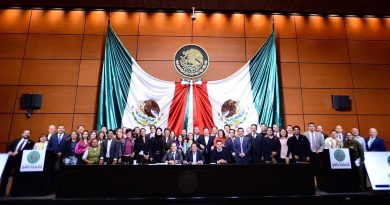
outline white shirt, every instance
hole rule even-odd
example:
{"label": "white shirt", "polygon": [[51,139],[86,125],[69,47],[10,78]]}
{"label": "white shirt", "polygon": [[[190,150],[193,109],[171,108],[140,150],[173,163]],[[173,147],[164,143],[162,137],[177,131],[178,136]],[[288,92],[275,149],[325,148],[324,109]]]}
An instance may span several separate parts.
{"label": "white shirt", "polygon": [[22,138],[17,145],[14,151],[20,151],[18,149],[21,144],[23,145],[21,147],[20,150],[24,150],[23,149],[26,144],[27,140],[28,139]]}
{"label": "white shirt", "polygon": [[196,158],[197,152],[192,152],[193,158],[192,163],[195,164],[197,163],[197,159]]}
{"label": "white shirt", "polygon": [[206,136],[204,137],[205,141],[206,146],[207,145],[209,140],[209,136]]}
{"label": "white shirt", "polygon": [[107,147],[106,158],[110,158],[110,151],[112,140],[113,139],[111,139],[107,141]]}
{"label": "white shirt", "polygon": [[332,137],[328,137],[325,141],[325,145],[324,149],[331,149],[342,148],[343,143],[342,140],[341,140],[338,138],[333,139]]}
{"label": "white shirt", "polygon": [[354,136],[354,140],[358,141],[361,145],[363,149],[364,153],[365,152],[367,151],[366,144],[363,137],[359,136]]}
{"label": "white shirt", "polygon": [[371,146],[374,141],[376,137],[370,137],[370,138],[367,144],[368,144],[368,148],[371,148]]}

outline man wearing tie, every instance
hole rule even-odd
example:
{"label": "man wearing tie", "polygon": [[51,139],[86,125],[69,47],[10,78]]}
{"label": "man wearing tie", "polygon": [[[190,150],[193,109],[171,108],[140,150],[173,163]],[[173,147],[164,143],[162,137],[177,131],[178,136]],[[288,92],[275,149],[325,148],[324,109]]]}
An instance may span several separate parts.
{"label": "man wearing tie", "polygon": [[195,127],[194,130],[194,139],[193,137],[194,142],[198,143],[198,140],[200,136],[200,132],[199,127]]}
{"label": "man wearing tie", "polygon": [[251,146],[250,140],[249,138],[244,136],[244,130],[241,126],[239,129],[238,127],[238,136],[235,141],[234,148],[236,155],[235,163],[238,164],[247,164],[250,162],[251,158],[250,154]]}
{"label": "man wearing tie", "polygon": [[55,154],[57,155],[57,159],[59,159],[61,156],[62,151],[63,153],[64,148],[64,144],[65,142],[69,137],[70,136],[65,133],[65,126],[63,125],[58,125],[57,128],[57,133],[53,134],[48,142],[47,149],[51,151]]}
{"label": "man wearing tie", "polygon": [[367,151],[386,151],[386,149],[385,144],[383,139],[376,135],[378,135],[378,134],[377,130],[375,128],[371,128],[370,127],[369,132],[370,137],[365,139],[366,143],[366,147]]}
{"label": "man wearing tie", "polygon": [[325,146],[323,134],[316,132],[316,127],[315,123],[312,122],[308,123],[308,125],[309,131],[303,133],[309,141],[311,150],[312,151],[311,158],[312,163],[314,164],[316,168],[317,168],[319,164],[318,157],[318,155],[321,151],[322,153]]}
{"label": "man wearing tie", "polygon": [[226,150],[227,150],[231,157],[231,162],[232,164],[235,163],[235,154],[234,150],[235,136],[235,131],[234,129],[230,129],[228,138],[226,139],[225,146]]}
{"label": "man wearing tie", "polygon": [[177,146],[175,142],[171,144],[171,147],[169,151],[167,151],[162,159],[163,164],[164,163],[168,162],[167,163],[171,165],[182,164],[183,160],[183,155],[181,151],[182,150],[177,150]]}
{"label": "man wearing tie", "polygon": [[183,163],[186,164],[194,164],[192,165],[199,164],[203,164],[204,162],[204,157],[201,151],[199,151],[196,144],[194,143],[191,144],[191,149],[190,151],[186,153],[186,155],[185,159]]}
{"label": "man wearing tie", "polygon": [[15,169],[15,172],[14,177],[16,177],[20,171],[20,167],[23,151],[24,150],[29,150],[33,148],[34,144],[32,140],[30,138],[31,131],[29,130],[24,130],[22,134],[22,137],[20,137],[16,139],[7,147],[8,155],[9,157],[4,169],[3,174],[1,177],[0,190],[0,196],[5,196],[9,177],[13,169]]}
{"label": "man wearing tie", "polygon": [[274,133],[274,137],[275,136],[278,138],[280,138],[280,129],[278,124],[273,124],[272,128]]}
{"label": "man wearing tie", "polygon": [[214,136],[210,136],[209,130],[206,126],[206,128],[204,128],[204,135],[199,138],[198,141],[198,148],[203,152],[205,159],[205,163],[210,163],[210,161],[211,147],[213,146],[214,138],[215,138]]}
{"label": "man wearing tie", "polygon": [[335,129],[336,133],[338,138],[343,142],[345,141],[345,135],[343,133],[343,129],[341,125],[337,125]]}
{"label": "man wearing tie", "polygon": [[250,139],[251,143],[251,158],[253,163],[259,163],[261,162],[262,152],[262,141],[263,135],[257,133],[257,126],[256,124],[252,124],[251,127],[251,133],[250,133],[246,136]]}

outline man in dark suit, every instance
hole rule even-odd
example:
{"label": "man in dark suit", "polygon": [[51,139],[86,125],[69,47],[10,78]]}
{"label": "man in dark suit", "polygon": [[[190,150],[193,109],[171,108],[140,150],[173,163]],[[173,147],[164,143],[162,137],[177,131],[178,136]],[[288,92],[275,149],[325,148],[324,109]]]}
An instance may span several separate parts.
{"label": "man in dark suit", "polygon": [[207,127],[203,129],[205,130],[204,131],[203,136],[199,137],[198,142],[198,148],[203,152],[205,160],[205,163],[210,163],[210,161],[211,147],[213,146],[213,142],[215,137],[210,135],[210,132],[208,128]]}
{"label": "man in dark suit", "polygon": [[310,162],[310,157],[312,152],[310,147],[310,143],[306,136],[300,134],[300,127],[298,126],[294,126],[293,131],[294,129],[294,135],[288,139],[287,143],[288,147],[288,149],[287,156],[292,155],[294,161],[297,162],[306,162],[306,163]]}
{"label": "man in dark suit", "polygon": [[211,163],[222,164],[227,164],[231,162],[231,157],[227,150],[223,148],[223,144],[221,140],[217,140],[216,143],[216,150],[215,148],[212,152],[211,150],[211,160],[210,158]]}
{"label": "man in dark suit", "polygon": [[164,130],[164,134],[163,139],[164,143],[165,151],[167,151],[170,149],[172,142],[173,144],[173,140],[170,136],[170,131],[172,131],[168,128],[165,128]]}
{"label": "man in dark suit", "polygon": [[337,125],[335,129],[335,130],[337,134],[337,136],[343,143],[346,139],[346,137],[343,133],[343,129],[341,125]]}
{"label": "man in dark suit", "polygon": [[156,126],[155,125],[151,125],[150,128],[150,134],[149,132],[146,136],[147,139],[151,139],[151,138],[155,137],[156,133]]}
{"label": "man in dark suit", "polygon": [[262,141],[263,135],[258,133],[257,132],[257,126],[256,124],[252,124],[251,127],[251,133],[247,134],[246,137],[248,137],[250,139],[251,143],[251,154],[252,162],[255,163],[259,163],[261,162],[262,152]]}
{"label": "man in dark suit", "polygon": [[183,163],[186,164],[204,164],[204,157],[202,152],[198,150],[197,145],[196,143],[192,143],[191,146],[191,150],[186,153],[185,159]]}
{"label": "man in dark suit", "polygon": [[172,143],[171,146],[170,150],[166,152],[162,160],[163,163],[167,162],[171,165],[182,164],[183,160],[183,152],[182,154],[181,150],[177,150],[177,146],[176,143]]}
{"label": "man in dark suit", "polygon": [[47,139],[50,140],[51,136],[55,134],[57,129],[55,125],[49,125],[48,130],[48,132]]}
{"label": "man in dark suit", "polygon": [[324,134],[323,127],[322,125],[317,125],[316,127],[316,131],[322,135],[324,139],[328,138],[328,136],[325,132]]}
{"label": "man in dark suit", "polygon": [[199,127],[195,127],[194,130],[194,140],[193,138],[194,142],[197,142],[200,136],[200,131]]}
{"label": "man in dark suit", "polygon": [[114,138],[114,131],[112,130],[108,130],[107,133],[107,139],[102,142],[100,156],[100,160],[99,164],[101,165],[106,164],[117,164],[117,162],[119,155],[120,142],[115,139]]}
{"label": "man in dark suit", "polygon": [[22,134],[22,137],[20,137],[14,140],[7,148],[7,150],[9,157],[4,169],[3,174],[1,177],[0,190],[0,196],[5,196],[9,177],[13,169],[15,169],[15,173],[14,176],[15,178],[18,174],[20,170],[20,166],[22,158],[23,150],[30,150],[33,148],[34,144],[32,140],[30,138],[31,131],[29,130],[24,130]]}
{"label": "man in dark suit", "polygon": [[57,128],[57,133],[53,134],[48,142],[47,149],[51,151],[57,155],[57,157],[60,157],[64,149],[64,144],[65,142],[69,137],[70,136],[65,133],[65,126],[63,125],[58,125]]}
{"label": "man in dark suit", "polygon": [[235,144],[235,131],[234,129],[230,129],[228,138],[226,139],[225,146],[226,149],[230,155],[231,159],[231,160],[232,165],[235,161],[234,142]]}
{"label": "man in dark suit", "polygon": [[250,153],[251,147],[251,143],[249,138],[244,136],[244,129],[240,127],[239,129],[238,127],[238,137],[236,137],[234,147],[236,157],[235,162],[237,164],[247,164],[250,162],[251,158]]}
{"label": "man in dark suit", "polygon": [[378,136],[377,137],[378,133],[377,130],[374,128],[370,128],[369,133],[370,137],[365,139],[366,145],[367,152],[368,151],[386,151],[386,147],[383,139]]}

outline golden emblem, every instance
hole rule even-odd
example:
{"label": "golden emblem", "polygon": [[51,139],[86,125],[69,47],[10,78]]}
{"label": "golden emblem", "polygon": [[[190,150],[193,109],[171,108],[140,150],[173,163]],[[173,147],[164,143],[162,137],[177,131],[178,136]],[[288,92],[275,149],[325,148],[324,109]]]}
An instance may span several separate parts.
{"label": "golden emblem", "polygon": [[182,75],[188,78],[193,78],[197,77],[201,75],[205,72],[207,71],[209,64],[209,59],[208,55],[205,50],[201,47],[197,45],[191,44],[182,47],[176,52],[174,60],[174,64],[177,71]]}

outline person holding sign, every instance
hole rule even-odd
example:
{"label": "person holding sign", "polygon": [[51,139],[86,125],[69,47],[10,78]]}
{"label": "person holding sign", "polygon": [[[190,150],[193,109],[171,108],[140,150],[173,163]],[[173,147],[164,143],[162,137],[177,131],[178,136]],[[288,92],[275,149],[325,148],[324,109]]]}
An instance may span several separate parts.
{"label": "person holding sign", "polygon": [[20,167],[23,151],[24,150],[30,150],[33,148],[34,144],[32,140],[30,138],[31,131],[29,130],[24,130],[21,137],[18,138],[13,141],[7,148],[8,153],[9,157],[4,169],[3,174],[1,178],[0,189],[0,196],[5,196],[9,177],[13,169],[15,169],[15,172],[14,177],[16,177],[20,171]]}
{"label": "person holding sign", "polygon": [[325,141],[325,145],[324,149],[333,149],[342,148],[343,146],[343,142],[339,137],[338,139],[338,135],[336,131],[334,130],[332,130],[330,134],[330,137],[326,138]]}

